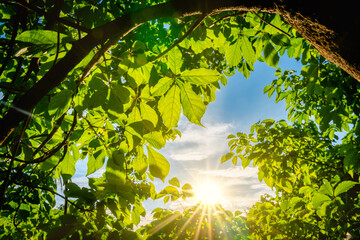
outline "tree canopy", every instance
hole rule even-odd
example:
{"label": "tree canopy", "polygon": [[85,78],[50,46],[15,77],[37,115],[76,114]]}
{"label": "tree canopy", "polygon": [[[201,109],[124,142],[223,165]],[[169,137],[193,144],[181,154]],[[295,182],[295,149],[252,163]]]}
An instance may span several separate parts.
{"label": "tree canopy", "polygon": [[[221,239],[272,238],[281,239],[342,238],[348,234],[359,238],[359,184],[358,145],[360,104],[359,99],[359,66],[356,57],[351,56],[331,31],[340,30],[332,25],[320,14],[317,22],[310,11],[304,11],[285,1],[270,3],[259,1],[246,1],[241,5],[236,1],[146,1],[20,0],[3,2],[0,6],[1,55],[0,84],[0,180],[1,237],[5,239],[160,239],[168,237],[187,239],[197,238],[206,239],[209,235]],[[277,69],[279,60],[284,54],[299,61],[304,65],[300,74],[278,68],[276,75],[277,79],[263,90],[270,96],[276,93],[276,101],[286,101],[290,121],[265,120],[255,124],[249,134],[241,133],[229,136],[230,151],[221,158],[222,163],[231,159],[234,165],[241,164],[244,168],[252,164],[259,168],[259,179],[275,190],[277,196],[265,196],[249,210],[246,217],[228,212],[219,207],[216,213],[203,211],[203,205],[188,209],[182,213],[158,209],[153,212],[155,222],[135,230],[146,211],[141,203],[146,199],[175,200],[192,196],[191,184],[180,184],[177,178],[167,179],[171,165],[159,151],[168,141],[181,135],[177,127],[181,113],[192,123],[202,126],[201,120],[208,106],[216,97],[216,90],[227,85],[227,77],[239,72],[248,78],[257,60]],[[103,177],[89,179],[88,187],[80,187],[71,180],[76,171],[75,164],[80,159],[87,159],[87,176],[105,167]],[[153,182],[154,177],[170,184],[161,191],[156,191]],[[314,32],[323,20],[324,24],[319,39]],[[56,205],[55,196],[65,199],[62,208]],[[201,221],[210,215],[218,216],[216,221]],[[64,186],[64,193],[57,192],[57,184]],[[156,231],[169,217],[172,221]],[[339,132],[347,133],[342,140],[337,137]],[[330,49],[323,47],[329,42],[333,43]]]}

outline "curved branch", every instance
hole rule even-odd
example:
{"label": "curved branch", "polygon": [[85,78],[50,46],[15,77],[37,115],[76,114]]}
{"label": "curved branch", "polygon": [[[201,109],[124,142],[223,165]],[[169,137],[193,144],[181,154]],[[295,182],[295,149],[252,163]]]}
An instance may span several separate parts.
{"label": "curved branch", "polygon": [[207,16],[206,14],[201,14],[198,19],[190,28],[184,35],[179,38],[168,48],[153,59],[149,60],[152,62],[156,62],[155,61],[163,56],[175,47],[180,43],[196,29],[202,22]]}
{"label": "curved branch", "polygon": [[143,23],[152,20],[164,18],[179,18],[192,15],[205,14],[224,11],[236,10],[259,11],[257,10],[276,12],[275,4],[271,1],[266,2],[259,0],[246,1],[242,6],[237,0],[219,1],[211,0],[193,1],[195,0],[177,1],[174,0],[169,2],[144,8],[127,14],[103,25],[93,29],[87,36],[74,42],[70,51],[49,71],[31,88],[21,97],[14,100],[14,108],[11,108],[0,121],[0,147],[19,123],[23,121],[26,117],[23,113],[16,110],[28,111],[34,107],[49,91],[60,84],[66,77],[69,72],[96,46],[104,43],[109,39],[120,39],[127,35]]}

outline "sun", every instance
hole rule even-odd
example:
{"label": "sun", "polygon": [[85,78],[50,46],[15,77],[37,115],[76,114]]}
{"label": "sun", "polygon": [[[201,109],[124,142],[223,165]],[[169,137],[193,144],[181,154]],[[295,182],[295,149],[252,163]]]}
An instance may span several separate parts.
{"label": "sun", "polygon": [[205,181],[200,183],[196,186],[194,186],[194,192],[195,198],[203,204],[210,205],[214,205],[219,203],[223,201],[224,200],[222,187],[216,183],[212,181]]}

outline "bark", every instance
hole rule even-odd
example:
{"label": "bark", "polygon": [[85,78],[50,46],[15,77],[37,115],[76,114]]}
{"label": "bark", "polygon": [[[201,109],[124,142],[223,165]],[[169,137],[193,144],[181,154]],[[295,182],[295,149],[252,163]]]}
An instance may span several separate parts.
{"label": "bark", "polygon": [[[173,17],[179,18],[192,15],[213,13],[232,10],[247,11],[259,11],[269,13],[278,13],[326,58],[339,66],[360,82],[360,54],[357,45],[359,41],[359,28],[360,20],[355,11],[356,6],[347,8],[346,2],[341,5],[329,6],[328,1],[320,0],[316,1],[302,0],[241,0],[188,0],[178,1],[173,1],[132,12],[92,30],[86,37],[75,42],[71,50],[24,95],[14,100],[14,108],[10,109],[0,121],[0,146],[26,116],[23,112],[28,112],[52,89],[57,86],[65,79],[67,75],[96,45],[103,44],[109,39],[116,36],[120,39],[139,25],[150,20]],[[21,112],[16,109],[21,109]]]}
{"label": "bark", "polygon": [[346,1],[336,4],[331,4],[327,1],[321,0],[316,1],[302,0],[289,0],[283,2],[282,5],[278,5],[278,13],[283,16],[284,20],[300,33],[310,44],[318,50],[323,57],[337,65],[358,81],[360,81],[360,49],[358,45],[360,41],[360,17],[355,2]]}

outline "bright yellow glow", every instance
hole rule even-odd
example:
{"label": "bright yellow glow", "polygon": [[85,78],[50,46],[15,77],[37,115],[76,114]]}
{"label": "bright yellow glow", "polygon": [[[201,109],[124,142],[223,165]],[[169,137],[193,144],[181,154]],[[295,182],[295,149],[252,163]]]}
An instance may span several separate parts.
{"label": "bright yellow glow", "polygon": [[195,198],[203,203],[203,204],[212,205],[219,203],[224,200],[222,189],[219,185],[212,181],[205,181],[207,182],[203,182],[196,186],[194,186],[194,190]]}

